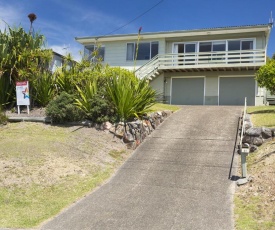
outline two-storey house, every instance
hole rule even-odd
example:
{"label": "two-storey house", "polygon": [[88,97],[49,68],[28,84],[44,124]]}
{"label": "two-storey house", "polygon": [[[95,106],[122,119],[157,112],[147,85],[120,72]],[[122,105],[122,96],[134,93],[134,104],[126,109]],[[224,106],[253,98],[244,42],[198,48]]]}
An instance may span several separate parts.
{"label": "two-storey house", "polygon": [[241,26],[217,28],[161,32],[148,33],[136,34],[117,35],[98,37],[86,37],[76,38],[77,41],[85,46],[85,53],[89,55],[99,46],[98,56],[102,59],[103,63],[107,63],[111,66],[119,66],[125,68],[134,70],[137,76],[141,78],[146,77],[150,80],[152,87],[162,94],[165,102],[170,104],[189,105],[243,105],[245,96],[249,105],[260,105],[264,104],[264,89],[259,88],[255,79],[255,73],[260,67],[266,63],[266,54],[269,36],[272,24],[263,24],[261,25]]}

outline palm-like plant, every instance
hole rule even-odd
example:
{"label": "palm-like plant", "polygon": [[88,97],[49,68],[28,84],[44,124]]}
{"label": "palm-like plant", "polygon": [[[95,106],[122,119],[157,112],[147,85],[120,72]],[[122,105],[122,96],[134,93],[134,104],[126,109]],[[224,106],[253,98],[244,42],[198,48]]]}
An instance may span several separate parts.
{"label": "palm-like plant", "polygon": [[107,82],[107,86],[106,90],[110,101],[113,103],[117,113],[121,121],[125,123],[129,120],[135,117],[140,118],[143,114],[147,112],[150,107],[156,103],[156,99],[157,95],[156,91],[151,88],[149,84],[147,79],[139,79],[131,72],[126,73],[124,70],[122,75],[115,75],[110,78]]}
{"label": "palm-like plant", "polygon": [[88,81],[86,85],[83,90],[78,86],[76,85],[77,90],[79,94],[79,98],[77,98],[75,103],[86,115],[90,113],[91,109],[91,100],[95,95],[97,92],[97,85],[96,81]]}
{"label": "palm-like plant", "polygon": [[39,105],[43,107],[47,106],[50,101],[54,98],[55,94],[55,87],[53,77],[51,73],[47,71],[46,71],[38,75],[32,82],[33,91],[32,92],[32,97]]}
{"label": "palm-like plant", "polygon": [[9,78],[2,76],[0,76],[0,107],[5,106],[8,104],[12,101],[13,101],[14,94],[13,93],[15,87],[14,85],[10,83]]}

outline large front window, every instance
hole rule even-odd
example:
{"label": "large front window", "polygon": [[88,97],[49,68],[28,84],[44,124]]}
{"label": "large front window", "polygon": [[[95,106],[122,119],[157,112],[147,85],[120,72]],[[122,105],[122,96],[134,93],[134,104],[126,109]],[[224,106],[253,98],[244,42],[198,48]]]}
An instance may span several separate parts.
{"label": "large front window", "polygon": [[246,63],[251,61],[243,59],[249,59],[253,56],[254,40],[252,39],[237,39],[235,40],[208,41],[199,42],[185,43],[174,43],[174,52],[179,54],[178,59],[178,65],[199,64],[217,63],[218,64],[228,60],[228,63],[241,63],[239,62]]}
{"label": "large front window", "polygon": [[[227,54],[230,56],[233,56],[228,58],[229,60],[232,59],[236,60],[236,56],[240,56],[240,59],[250,59],[253,52],[242,52],[245,50],[253,50],[253,41],[251,40],[231,40],[229,41],[228,42],[228,51],[231,51]],[[250,61],[246,61],[242,60],[242,63],[247,63]],[[239,62],[233,61],[228,62],[231,63],[237,63]],[[237,51],[242,51],[240,52],[235,52]]]}
{"label": "large front window", "polygon": [[219,57],[217,56],[222,56],[222,54],[218,52],[223,51],[227,50],[226,49],[226,42],[224,41],[214,41],[212,42],[200,42],[199,45],[199,52],[203,53],[207,53],[205,54],[200,54],[199,57],[199,61],[203,61],[207,63],[207,62],[215,60],[222,60],[223,58],[224,57]]}
{"label": "large front window", "polygon": [[243,40],[239,40],[209,41],[205,42],[187,43],[175,43],[174,46],[174,51],[177,53],[183,53],[196,52],[197,49],[199,53],[200,52],[212,52],[229,51],[250,50],[254,49],[253,48],[254,43],[252,39],[245,39]]}
{"label": "large front window", "polygon": [[151,59],[158,54],[158,42],[143,42],[138,44],[138,48],[137,45],[137,43],[127,43],[127,51],[126,60],[130,61],[137,60],[149,60]]}
{"label": "large front window", "polygon": [[84,51],[84,56],[89,60],[97,62],[98,61],[104,61],[105,51],[105,47],[103,46],[87,45],[89,46],[85,46]]}

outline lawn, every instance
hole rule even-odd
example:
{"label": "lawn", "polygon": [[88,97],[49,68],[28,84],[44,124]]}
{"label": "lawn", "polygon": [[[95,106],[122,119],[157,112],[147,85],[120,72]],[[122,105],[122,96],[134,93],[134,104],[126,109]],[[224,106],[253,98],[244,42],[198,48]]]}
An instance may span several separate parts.
{"label": "lawn", "polygon": [[111,134],[96,130],[92,128],[52,126],[38,123],[33,123],[22,122],[18,123],[9,123],[8,125],[0,127],[1,136],[0,155],[0,227],[19,228],[25,228],[38,226],[42,222],[55,215],[60,212],[63,208],[71,204],[91,191],[108,179],[127,157],[131,151],[127,150],[120,140],[113,139]]}
{"label": "lawn", "polygon": [[[125,145],[118,139],[114,138],[112,134],[97,130],[93,128],[87,128],[79,126],[52,126],[39,123],[20,122],[18,123],[10,123],[0,127],[1,138],[0,155],[0,228],[27,228],[39,226],[44,221],[58,214],[63,208],[67,207],[105,182],[128,157],[132,151],[127,149]],[[161,104],[156,104],[151,109],[152,112],[156,111],[169,110],[176,111],[180,107]]]}
{"label": "lawn", "polygon": [[263,127],[261,126],[270,127],[275,127],[275,106],[254,106],[252,107],[248,107],[247,112],[252,115],[252,122],[255,127]]}

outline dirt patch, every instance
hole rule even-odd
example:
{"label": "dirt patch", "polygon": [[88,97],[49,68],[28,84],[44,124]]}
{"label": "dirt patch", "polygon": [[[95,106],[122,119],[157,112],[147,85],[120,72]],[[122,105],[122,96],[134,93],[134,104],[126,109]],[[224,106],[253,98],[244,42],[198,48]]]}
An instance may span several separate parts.
{"label": "dirt patch", "polygon": [[30,109],[29,114],[28,113],[27,108],[25,106],[21,106],[20,109],[20,114],[18,114],[17,109],[18,108],[14,109],[8,110],[5,111],[5,115],[9,117],[46,117],[46,110],[45,108],[41,108],[35,107]]}
{"label": "dirt patch", "polygon": [[[251,212],[251,218],[255,223],[255,228],[250,229],[275,229],[275,162],[275,140],[264,143],[255,153],[250,153],[248,157],[248,173],[251,177],[252,181],[248,183],[237,188],[236,195],[237,198],[240,198],[242,207],[236,207],[239,208],[243,208],[245,213]],[[240,215],[236,217],[241,219],[245,217]],[[242,227],[237,229],[243,229]]]}
{"label": "dirt patch", "polygon": [[0,186],[5,187],[10,187],[14,186],[18,187],[30,184],[35,184],[43,186],[48,186],[57,184],[70,177],[85,177],[105,168],[117,163],[118,159],[113,158],[112,152],[118,152],[122,156],[122,160],[131,152],[121,141],[108,132],[100,131],[93,128],[88,128],[80,126],[74,126],[70,127],[62,126],[53,126],[40,123],[33,123],[22,122],[18,123],[11,123],[0,128],[2,143],[0,147]]}

